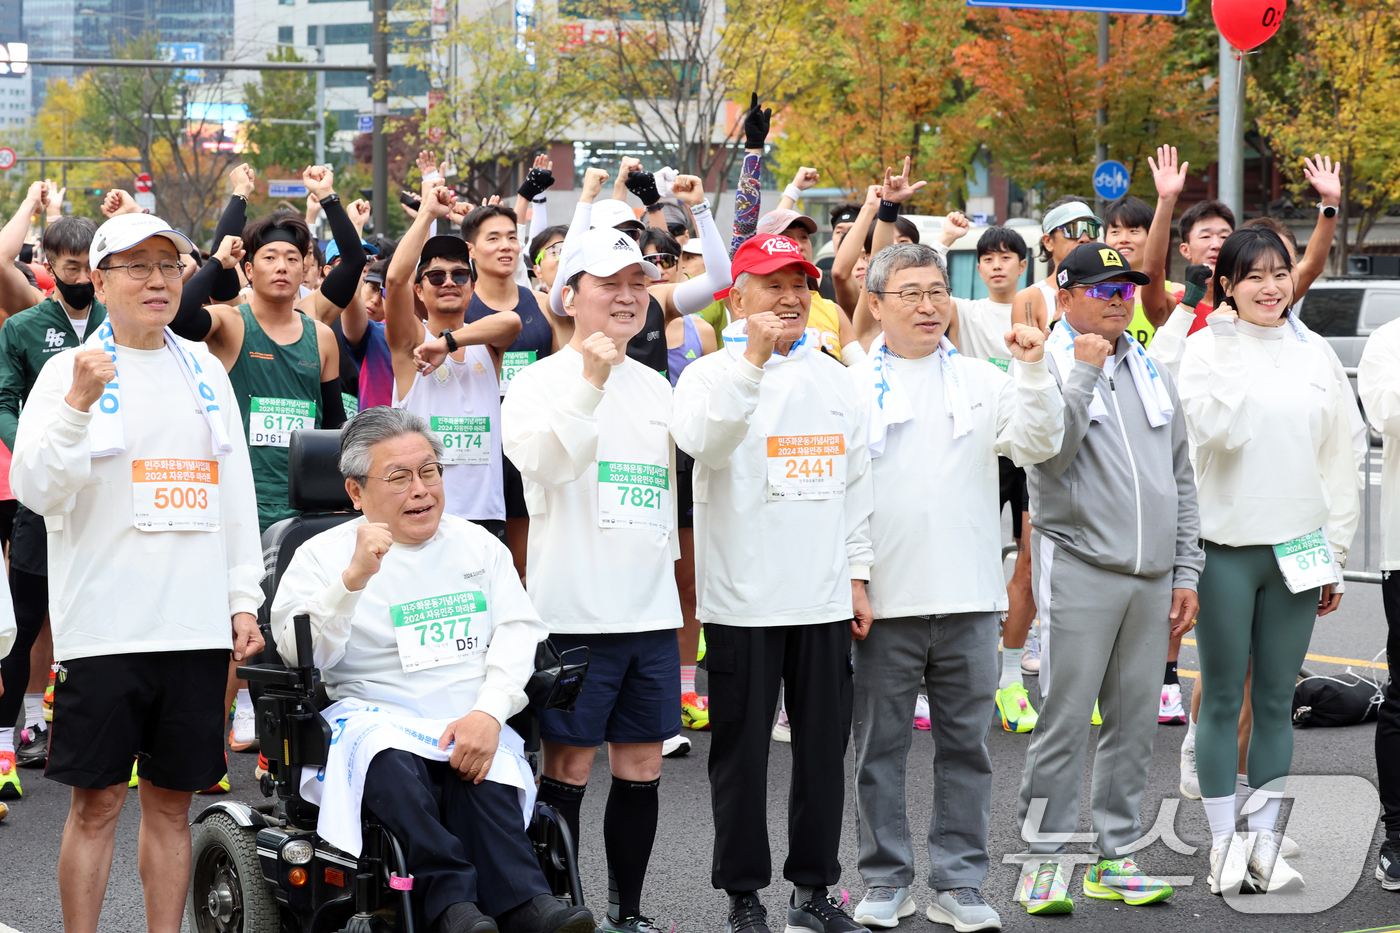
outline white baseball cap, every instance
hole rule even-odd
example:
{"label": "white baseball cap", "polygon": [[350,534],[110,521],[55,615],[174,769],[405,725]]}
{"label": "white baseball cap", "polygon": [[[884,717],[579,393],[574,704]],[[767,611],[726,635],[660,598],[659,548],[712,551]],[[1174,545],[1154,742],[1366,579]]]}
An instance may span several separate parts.
{"label": "white baseball cap", "polygon": [[128,213],[115,216],[102,224],[97,230],[90,246],[89,256],[91,268],[96,269],[101,261],[109,255],[130,249],[154,236],[163,236],[171,242],[179,253],[184,254],[194,250],[194,244],[183,234],[175,230],[165,221],[153,215],[142,213]]}
{"label": "white baseball cap", "polygon": [[591,216],[591,227],[596,228],[614,228],[629,223],[639,228],[645,227],[633,211],[625,202],[615,199],[604,199],[593,202]]}
{"label": "white baseball cap", "polygon": [[566,282],[582,271],[598,277],[610,276],[633,265],[639,265],[649,278],[654,280],[662,278],[662,272],[653,264],[646,261],[637,243],[624,232],[613,228],[595,228],[583,234],[576,246],[564,256],[560,274]]}

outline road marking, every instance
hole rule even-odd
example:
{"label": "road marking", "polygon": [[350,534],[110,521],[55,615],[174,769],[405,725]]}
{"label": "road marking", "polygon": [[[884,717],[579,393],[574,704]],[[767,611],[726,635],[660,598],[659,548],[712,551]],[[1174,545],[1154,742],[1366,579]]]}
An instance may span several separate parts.
{"label": "road marking", "polygon": [[2,922],[0,922],[0,933],[20,933],[20,931],[6,925]]}
{"label": "road marking", "polygon": [[[1307,654],[1305,659],[1320,662],[1385,670],[1389,670],[1387,663],[1378,661],[1374,663],[1370,661],[1361,659],[1354,659],[1321,655]],[[1181,643],[1185,645],[1197,646],[1196,639],[1183,638]]]}

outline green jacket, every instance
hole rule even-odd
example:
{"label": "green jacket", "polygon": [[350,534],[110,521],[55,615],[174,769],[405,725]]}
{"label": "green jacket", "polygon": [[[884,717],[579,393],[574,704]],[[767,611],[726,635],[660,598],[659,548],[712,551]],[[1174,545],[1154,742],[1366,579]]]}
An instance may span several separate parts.
{"label": "green jacket", "polygon": [[[0,439],[13,452],[20,411],[46,361],[61,350],[82,346],[66,312],[56,297],[50,297],[36,305],[11,316],[0,329]],[[90,336],[106,318],[105,306],[94,300],[88,312],[85,336]]]}

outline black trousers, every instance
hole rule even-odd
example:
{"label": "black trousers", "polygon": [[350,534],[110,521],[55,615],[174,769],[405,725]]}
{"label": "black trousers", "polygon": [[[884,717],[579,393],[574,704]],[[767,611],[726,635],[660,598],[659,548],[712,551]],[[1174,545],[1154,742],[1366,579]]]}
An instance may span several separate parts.
{"label": "black trousers", "polygon": [[375,755],[366,775],[362,805],[391,830],[404,848],[408,869],[414,876],[413,898],[420,929],[430,929],[445,909],[454,903],[473,902],[486,914],[495,917],[549,890],[525,830],[516,788],[488,781],[477,784],[460,780],[447,763],[429,761],[402,750],[390,749]]}
{"label": "black trousers", "polygon": [[0,698],[0,729],[14,728],[17,724],[31,672],[30,657],[31,649],[43,626],[48,610],[48,577],[27,573],[12,565],[9,574],[9,582],[17,629],[17,636],[9,655],[0,662],[0,683],[4,683],[5,691]]}
{"label": "black trousers", "polygon": [[732,893],[757,891],[770,885],[772,870],[767,818],[769,735],[777,706],[780,681],[785,687],[785,704],[791,726],[793,767],[789,798],[788,853],[782,876],[798,886],[828,886],[840,881],[838,852],[844,812],[845,756],[850,734],[853,699],[850,621],[811,625],[753,628],[705,624],[712,743],[708,764],[715,831],[712,886]]}
{"label": "black trousers", "polygon": [[1400,663],[1400,570],[1383,573],[1382,592],[1384,610],[1388,626],[1387,657],[1391,670],[1382,705],[1379,709],[1375,740],[1379,793],[1383,810],[1382,817],[1386,831],[1391,833],[1400,832],[1400,686],[1396,680],[1396,665]]}

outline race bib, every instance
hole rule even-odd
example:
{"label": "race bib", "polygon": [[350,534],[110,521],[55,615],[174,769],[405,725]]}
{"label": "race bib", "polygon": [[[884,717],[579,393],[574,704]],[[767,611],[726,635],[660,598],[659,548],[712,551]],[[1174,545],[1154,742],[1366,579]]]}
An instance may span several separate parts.
{"label": "race bib", "polygon": [[997,358],[993,357],[987,360],[1004,372],[1009,372],[1010,359]]}
{"label": "race bib", "polygon": [[478,589],[459,593],[422,599],[389,607],[403,671],[408,672],[464,662],[484,654],[489,638],[491,623],[484,593]]}
{"label": "race bib", "polygon": [[1276,559],[1290,592],[1295,594],[1339,582],[1338,566],[1334,559],[1323,531],[1320,529],[1273,547]]}
{"label": "race bib", "polygon": [[814,435],[771,436],[767,438],[768,484],[768,500],[844,498],[847,476],[844,434]]}
{"label": "race bib", "polygon": [[221,521],[217,461],[185,459],[147,459],[132,461],[133,516],[135,528],[144,531],[219,531]]}
{"label": "race bib", "polygon": [[508,351],[503,354],[500,383],[500,395],[505,395],[513,378],[525,367],[535,362],[537,358],[537,351]]}
{"label": "race bib", "polygon": [[307,430],[315,428],[316,402],[294,399],[251,397],[250,402],[248,445],[253,446],[289,447],[290,433],[297,430]]}
{"label": "race bib", "polygon": [[342,400],[345,416],[347,421],[359,412],[359,401],[357,397],[348,393],[341,392]]}
{"label": "race bib", "polygon": [[434,416],[430,418],[430,429],[439,436],[444,448],[442,463],[449,464],[489,465],[491,461],[490,417],[456,417]]}
{"label": "race bib", "polygon": [[642,463],[599,461],[598,466],[598,521],[601,528],[641,528],[666,533],[671,531],[673,517],[668,467]]}

